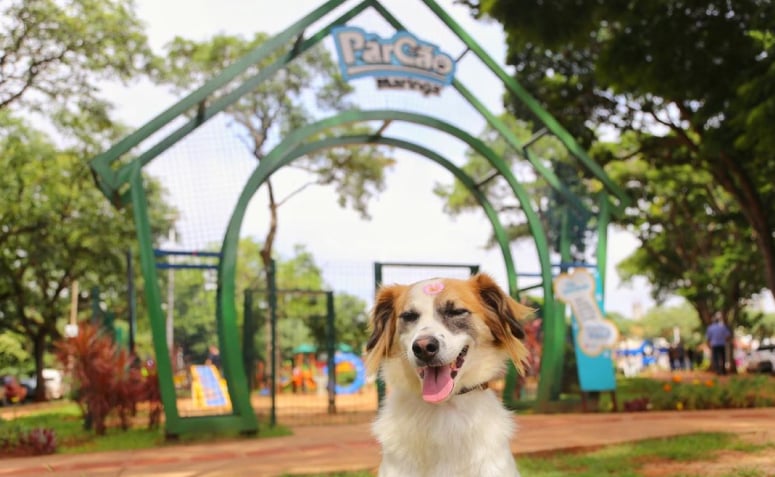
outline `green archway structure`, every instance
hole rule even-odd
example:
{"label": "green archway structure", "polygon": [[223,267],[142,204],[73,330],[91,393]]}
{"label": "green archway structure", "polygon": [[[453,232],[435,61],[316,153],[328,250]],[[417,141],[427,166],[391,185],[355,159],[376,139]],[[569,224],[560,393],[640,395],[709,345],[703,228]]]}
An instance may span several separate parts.
{"label": "green archway structure", "polygon": [[[427,115],[391,110],[345,111],[298,129],[285,137],[258,165],[246,183],[231,217],[223,242],[218,275],[217,326],[222,353],[223,367],[233,408],[232,415],[182,418],[178,413],[155,263],[146,195],[142,177],[142,168],[163,152],[275,74],[330,34],[334,27],[343,25],[371,7],[399,32],[405,28],[378,0],[330,0],[246,55],[205,84],[91,161],[97,185],[116,206],[132,203],[140,248],[140,257],[150,318],[168,434],[205,430],[230,429],[251,432],[257,429],[240,352],[236,320],[235,277],[239,232],[249,201],[271,174],[300,157],[327,148],[372,144],[386,145],[414,152],[435,162],[451,172],[477,200],[490,222],[504,259],[511,295],[518,296],[517,275],[508,238],[495,210],[478,187],[497,174],[505,180],[521,206],[533,235],[540,264],[544,301],[544,343],[538,393],[538,402],[549,402],[559,397],[566,327],[563,307],[554,300],[550,252],[545,232],[526,192],[505,161],[483,142],[470,133],[440,119]],[[594,209],[573,193],[528,149],[532,141],[522,144],[501,120],[496,116],[457,78],[450,85],[563,197],[570,206],[587,210],[598,215],[598,239],[597,262],[602,274],[605,269],[606,230],[610,213],[622,210],[629,203],[626,195],[585,152],[556,120],[510,76],[433,0],[417,0],[425,5],[467,46],[464,54],[473,53],[502,81],[506,89],[526,105],[547,133],[557,137],[578,162],[601,182],[604,188]],[[415,142],[383,136],[384,131],[391,122],[402,122],[431,128],[460,140],[487,160],[492,167],[492,173],[484,179],[473,178],[439,154]],[[383,127],[375,135],[359,135],[313,140],[319,133],[343,124],[383,120]],[[122,160],[123,156],[159,130],[182,117],[190,117],[182,125],[136,157]],[[219,96],[218,92],[251,66],[277,52],[287,50],[285,54],[227,93]],[[353,7],[312,35],[305,38],[305,30],[346,3],[355,3]]]}

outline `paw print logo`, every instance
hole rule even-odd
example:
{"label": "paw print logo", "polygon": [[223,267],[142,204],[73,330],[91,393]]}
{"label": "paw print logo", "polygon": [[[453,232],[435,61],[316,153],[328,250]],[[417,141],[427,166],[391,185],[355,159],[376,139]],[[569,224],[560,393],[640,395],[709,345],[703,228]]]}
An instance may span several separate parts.
{"label": "paw print logo", "polygon": [[433,282],[428,284],[423,287],[423,292],[428,295],[435,295],[441,292],[444,288],[444,284],[440,282]]}

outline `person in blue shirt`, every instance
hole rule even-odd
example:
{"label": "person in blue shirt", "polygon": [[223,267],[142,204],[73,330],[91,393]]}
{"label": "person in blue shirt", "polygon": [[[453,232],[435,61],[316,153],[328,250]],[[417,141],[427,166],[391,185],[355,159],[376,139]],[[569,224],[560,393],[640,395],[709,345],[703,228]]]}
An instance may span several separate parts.
{"label": "person in blue shirt", "polygon": [[706,331],[706,338],[711,350],[711,360],[712,368],[717,374],[721,375],[726,374],[726,345],[732,335],[729,330],[722,320],[720,316],[716,316],[713,321],[708,327]]}

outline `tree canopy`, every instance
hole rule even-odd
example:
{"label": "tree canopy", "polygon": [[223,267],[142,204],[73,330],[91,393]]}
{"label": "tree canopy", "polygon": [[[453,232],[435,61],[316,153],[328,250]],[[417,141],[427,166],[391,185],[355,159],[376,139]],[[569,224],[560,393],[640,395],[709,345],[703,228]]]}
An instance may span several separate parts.
{"label": "tree canopy", "polygon": [[[118,294],[126,288],[125,253],[135,244],[135,233],[130,210],[118,211],[111,206],[94,185],[90,170],[77,151],[59,148],[43,133],[34,129],[23,120],[11,118],[7,113],[0,111],[0,169],[13,172],[0,176],[0,308],[0,330],[7,329],[24,336],[32,343],[37,372],[43,369],[43,356],[52,338],[60,337],[64,320],[68,315],[70,288],[74,281],[80,281],[82,291],[96,285],[114,292],[104,299],[115,304]],[[165,208],[158,186],[153,186],[151,192],[157,198],[155,212],[160,214],[156,223],[162,228],[169,225],[164,218],[169,213]]]}
{"label": "tree canopy", "polygon": [[[290,357],[293,349],[303,344],[313,344],[320,350],[326,349],[327,340],[325,291],[330,290],[323,278],[322,271],[312,255],[302,246],[297,246],[290,257],[276,257],[276,281],[279,292],[278,303],[278,339],[283,356]],[[208,345],[216,345],[215,302],[215,289],[208,290],[204,273],[200,270],[177,270],[175,280],[175,318],[174,335],[176,345],[181,346],[184,356],[191,362],[203,362],[207,354]],[[264,266],[258,258],[261,244],[250,237],[240,240],[236,289],[242,291],[251,291],[253,300],[252,310],[259,329],[268,322],[267,286],[265,280]],[[334,300],[337,343],[345,343],[356,349],[361,349],[366,339],[366,302],[357,297],[346,293],[335,293]],[[266,333],[259,333],[254,337],[258,360],[268,361],[266,351],[269,340]],[[240,317],[244,324],[242,312]]]}
{"label": "tree canopy", "polygon": [[[40,118],[54,123],[62,137],[75,136],[78,141],[92,143],[103,134],[113,139],[118,134],[110,117],[111,104],[100,96],[100,83],[106,81],[128,81],[149,68],[153,56],[148,45],[143,25],[136,15],[133,0],[114,0],[103,2],[88,0],[8,0],[0,3],[0,110],[9,108],[16,112],[39,113]],[[90,117],[91,121],[83,122],[83,113]]]}
{"label": "tree canopy", "polygon": [[[594,224],[594,218],[579,207],[569,205],[562,195],[557,191],[526,162],[522,152],[515,151],[497,131],[487,125],[480,136],[512,169],[533,200],[532,204],[542,223],[552,249],[560,253],[560,232],[564,218],[567,214],[571,241],[571,260],[580,262],[588,260],[588,251],[593,248],[595,238],[590,231]],[[479,187],[500,214],[510,240],[529,239],[532,235],[520,205],[510,187],[502,177],[494,177],[487,179],[492,167],[488,161],[477,153],[469,150],[466,154],[466,162],[462,168],[468,174],[483,181]],[[595,191],[596,184],[586,180],[584,171],[574,166],[573,159],[560,141],[552,136],[544,136],[536,141],[529,151],[555,173],[570,191],[587,202],[586,206],[594,205],[588,202]],[[475,199],[459,181],[451,184],[437,184],[433,192],[446,201],[445,210],[452,215],[481,208]],[[535,126],[530,122],[518,119],[509,114],[503,114],[500,118],[520,141],[527,142],[535,132]],[[491,238],[489,245],[495,245],[495,240]]]}
{"label": "tree canopy", "polygon": [[[268,153],[272,145],[289,132],[311,122],[323,112],[350,108],[347,97],[353,89],[342,79],[329,52],[321,45],[317,45],[227,108],[224,113],[242,130],[239,134],[249,152],[259,161]],[[266,266],[271,258],[279,220],[278,210],[286,200],[310,185],[329,185],[335,188],[339,204],[352,207],[366,218],[368,201],[384,188],[385,169],[393,164],[393,160],[384,153],[382,148],[365,146],[358,149],[337,149],[310,155],[292,164],[310,173],[310,181],[284,197],[277,197],[271,179],[266,183],[269,205],[270,222],[267,233],[262,242],[261,258]],[[227,35],[217,35],[210,39],[200,42],[177,37],[167,46],[164,61],[157,65],[155,76],[160,83],[170,84],[177,93],[187,92],[211,78],[235,61],[269,39],[268,34],[258,33],[251,38]],[[252,66],[239,77],[244,80],[276,61],[287,52],[283,51],[271,55],[260,63]],[[329,133],[336,136],[345,132],[363,133],[369,130],[362,127],[347,127]],[[232,86],[224,89],[219,95],[227,94],[240,83],[237,79]]]}
{"label": "tree canopy", "polygon": [[[605,166],[635,158],[643,167],[661,171],[648,177],[649,181],[663,181],[651,190],[659,194],[641,194],[644,183],[635,184],[638,201],[623,222],[647,246],[655,248],[664,261],[650,263],[651,269],[629,271],[655,278],[654,269],[660,263],[670,263],[669,254],[681,242],[682,222],[675,222],[662,233],[662,241],[652,241],[655,229],[631,221],[632,216],[669,207],[675,212],[689,204],[676,204],[682,200],[707,201],[710,209],[723,202],[728,213],[704,213],[701,221],[682,224],[700,227],[699,233],[719,229],[715,241],[726,233],[728,247],[715,250],[714,267],[708,269],[708,279],[718,269],[725,274],[746,255],[753,252],[744,245],[753,243],[762,273],[746,274],[745,295],[758,286],[775,290],[775,209],[775,191],[771,179],[775,173],[775,161],[769,129],[775,121],[773,90],[775,67],[775,3],[755,0],[728,2],[669,0],[650,2],[612,2],[564,0],[537,3],[520,0],[465,1],[477,15],[488,16],[503,24],[508,44],[507,62],[514,67],[515,78],[588,148],[600,137],[627,138],[615,150],[602,148],[593,157]],[[675,181],[670,173],[683,170],[682,175],[702,174],[701,197],[685,197],[688,181]],[[530,112],[515,98],[506,98],[507,108],[519,117],[529,117]],[[687,275],[672,278],[675,286],[686,282]],[[697,249],[689,260],[698,260],[702,253]],[[660,221],[671,219],[670,213],[662,213]],[[742,239],[732,245],[733,237]]]}
{"label": "tree canopy", "polygon": [[[67,313],[71,283],[79,281],[84,303],[90,287],[100,285],[107,307],[126,307],[125,253],[133,246],[135,237],[130,210],[116,211],[96,189],[86,160],[124,132],[124,127],[111,119],[111,104],[101,97],[100,84],[109,80],[128,81],[145,71],[152,60],[142,22],[136,17],[133,0],[98,2],[86,0],[11,0],[0,3],[0,167],[6,172],[0,180],[0,330],[9,330],[16,336],[23,336],[31,347],[41,395],[43,358],[51,339],[59,337]],[[159,184],[150,180],[150,194],[158,199],[152,213],[161,213],[155,234],[169,226]]]}
{"label": "tree canopy", "polygon": [[638,275],[646,277],[653,288],[655,297],[661,301],[672,295],[682,296],[695,307],[702,323],[707,326],[716,312],[721,312],[730,324],[737,322],[748,299],[760,291],[764,282],[760,258],[748,224],[735,203],[722,187],[714,183],[710,174],[687,165],[675,165],[651,168],[647,161],[636,158],[609,164],[613,177],[627,184],[632,197],[644,206],[625,215],[619,222],[638,232],[642,244],[633,254],[618,265],[619,274],[626,281]]}

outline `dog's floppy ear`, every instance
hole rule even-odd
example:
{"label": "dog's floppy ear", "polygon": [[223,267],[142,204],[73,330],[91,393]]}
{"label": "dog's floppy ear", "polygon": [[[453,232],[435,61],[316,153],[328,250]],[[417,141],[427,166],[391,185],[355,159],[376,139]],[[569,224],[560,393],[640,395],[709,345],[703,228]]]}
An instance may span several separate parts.
{"label": "dog's floppy ear", "polygon": [[474,284],[480,298],[488,311],[487,323],[491,330],[496,343],[505,347],[515,365],[519,370],[523,371],[523,362],[527,355],[527,351],[522,341],[525,337],[525,332],[520,321],[531,313],[531,309],[518,303],[501,289],[488,274],[477,274],[470,279]]}
{"label": "dog's floppy ear", "polygon": [[396,320],[395,303],[398,296],[405,287],[401,285],[392,285],[388,286],[383,286],[378,290],[370,322],[372,332],[367,342],[366,347],[367,354],[366,361],[366,366],[368,374],[373,374],[378,371],[382,359],[389,356],[391,351],[391,346],[394,339],[396,327]]}

